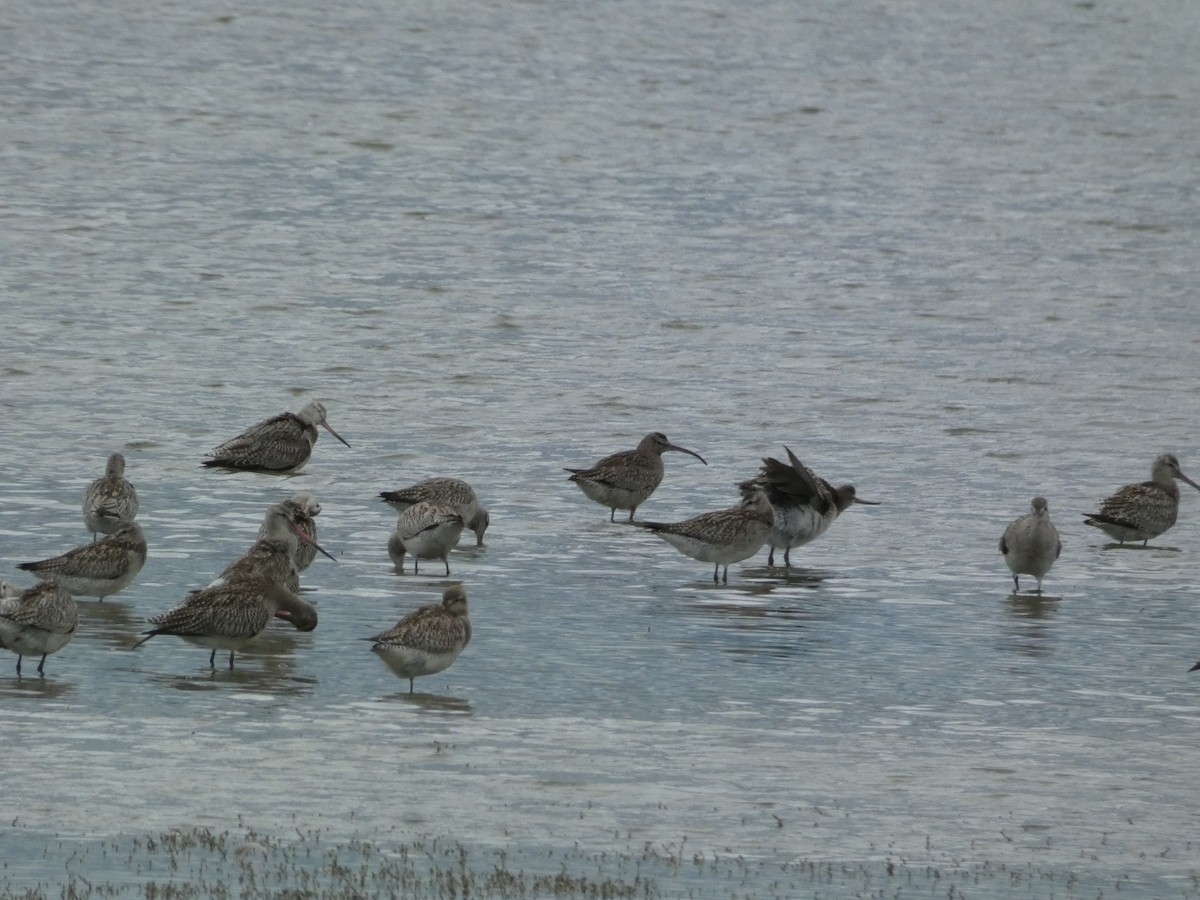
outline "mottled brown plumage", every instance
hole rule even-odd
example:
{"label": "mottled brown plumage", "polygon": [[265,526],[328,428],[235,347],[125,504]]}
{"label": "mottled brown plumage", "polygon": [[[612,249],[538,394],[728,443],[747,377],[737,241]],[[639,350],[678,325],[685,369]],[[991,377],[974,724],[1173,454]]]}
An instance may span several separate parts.
{"label": "mottled brown plumage", "polygon": [[664,467],[661,456],[664,452],[675,451],[692,455],[707,465],[706,461],[697,452],[672,444],[662,432],[654,432],[644,436],[635,449],[622,451],[606,456],[587,469],[565,469],[571,474],[568,480],[577,484],[588,498],[610,509],[610,521],[615,522],[616,509],[629,510],[629,521],[633,522],[635,510],[657,489],[664,477]]}
{"label": "mottled brown plumage", "polygon": [[46,656],[56,652],[70,642],[77,630],[78,612],[76,602],[67,590],[52,582],[42,582],[24,590],[2,583],[0,590],[0,645],[18,654],[16,673],[20,675],[23,655],[41,655],[37,672],[43,676]]}
{"label": "mottled brown plumage", "polygon": [[444,562],[446,576],[451,575],[448,560],[449,553],[457,544],[464,526],[462,518],[453,508],[425,501],[421,501],[405,508],[398,516],[396,528],[388,542],[388,552],[397,570],[402,574],[406,554],[412,556],[414,561],[414,574],[419,574],[419,559],[439,559]]}
{"label": "mottled brown plumage", "polygon": [[1122,544],[1127,540],[1141,540],[1144,546],[1149,540],[1165,532],[1176,523],[1181,495],[1175,481],[1180,479],[1200,491],[1200,486],[1182,473],[1178,460],[1172,453],[1158,456],[1152,465],[1150,481],[1124,486],[1102,502],[1098,513],[1088,514],[1085,520],[1086,524],[1100,529]]}
{"label": "mottled brown plumage", "polygon": [[[689,557],[704,562],[714,562],[714,582],[721,580],[727,582],[728,564],[752,557],[765,542],[774,520],[774,514],[769,500],[761,488],[748,491],[740,505],[719,511],[705,513],[677,523],[634,522],[633,525],[649,530]],[[723,579],[717,578],[724,566]]]}
{"label": "mottled brown plumage", "polygon": [[457,478],[437,477],[424,480],[413,485],[393,491],[384,491],[379,494],[380,498],[394,507],[398,512],[402,512],[413,504],[424,501],[452,509],[462,517],[465,527],[475,533],[477,546],[482,546],[484,533],[490,524],[490,516],[487,510],[479,505],[475,490],[466,482]]}
{"label": "mottled brown plumage", "polygon": [[58,556],[34,562],[22,563],[18,567],[45,581],[56,582],[72,594],[78,596],[94,596],[102,598],[116,594],[130,584],[142,570],[147,557],[147,544],[143,531],[136,521],[119,524],[113,532],[97,542],[81,545]]}
{"label": "mottled brown plumage", "polygon": [[455,585],[446,589],[441,603],[424,606],[402,618],[393,628],[367,639],[373,642],[372,649],[396,675],[409,680],[411,694],[415,677],[437,673],[449,667],[469,642],[471,638],[471,625],[468,614],[467,595],[462,585]]}
{"label": "mottled brown plumage", "polygon": [[320,425],[346,446],[351,446],[326,422],[326,409],[320,401],[312,401],[296,413],[287,412],[257,423],[236,437],[217,446],[209,455],[213,458],[203,461],[202,466],[266,472],[287,472],[301,468],[309,459],[317,438],[316,426]]}
{"label": "mottled brown plumage", "polygon": [[119,453],[112,453],[107,462],[105,475],[91,483],[85,493],[82,510],[86,526],[93,534],[93,540],[97,533],[109,534],[122,524],[132,522],[137,515],[139,504],[136,488],[124,477],[126,459]]}

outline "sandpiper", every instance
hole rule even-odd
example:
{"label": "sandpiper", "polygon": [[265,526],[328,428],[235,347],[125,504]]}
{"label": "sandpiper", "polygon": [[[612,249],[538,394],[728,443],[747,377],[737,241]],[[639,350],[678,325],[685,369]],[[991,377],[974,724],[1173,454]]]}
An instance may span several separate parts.
{"label": "sandpiper", "polygon": [[442,603],[423,606],[400,620],[393,628],[367,639],[373,642],[372,649],[397,676],[409,679],[411,695],[416,677],[438,673],[449,667],[470,641],[471,632],[466,591],[462,585],[454,585],[444,590]]}
{"label": "sandpiper", "polygon": [[24,655],[41,655],[37,673],[44,676],[44,664],[47,656],[56,652],[70,642],[77,628],[78,614],[76,602],[67,590],[52,582],[42,582],[24,590],[0,582],[0,646],[17,653],[17,676],[21,676],[21,664]]}
{"label": "sandpiper", "polygon": [[274,581],[293,593],[299,593],[299,570],[295,561],[299,546],[312,547],[313,553],[320,552],[331,559],[336,559],[309,536],[301,523],[303,511],[289,501],[284,501],[268,508],[255,543],[242,556],[230,563],[208,587],[212,587],[244,575],[254,574]]}
{"label": "sandpiper", "polygon": [[38,561],[20,564],[18,568],[30,572],[40,579],[57,583],[75,596],[95,596],[101,599],[116,594],[130,584],[142,569],[147,558],[147,542],[140,526],[136,521],[120,524],[116,529],[99,541],[79,546],[59,556]]}
{"label": "sandpiper", "polygon": [[[309,540],[297,540],[294,558],[297,573],[302,572],[312,564],[318,551],[318,530],[314,518],[321,513],[322,507],[314,495],[306,490],[294,494],[286,500],[282,501],[282,505],[290,508],[295,514],[293,523]],[[267,537],[267,522],[265,518],[258,533],[258,539]]]}
{"label": "sandpiper", "polygon": [[110,534],[121,524],[133,521],[138,511],[138,497],[135,487],[124,476],[126,461],[121,453],[112,453],[108,458],[105,475],[92,482],[85,493],[82,510],[86,526],[92,532],[94,541],[98,533]]}
{"label": "sandpiper", "polygon": [[775,549],[784,549],[784,567],[790,567],[790,549],[809,543],[822,535],[840,514],[853,504],[878,505],[878,503],[858,498],[854,485],[846,484],[836,487],[810,470],[785,446],[789,462],[785,464],[771,457],[765,457],[759,475],[738,485],[743,493],[759,488],[765,491],[775,514],[774,523],[766,541],[769,545],[768,566],[774,566]]}
{"label": "sandpiper", "polygon": [[[229,668],[233,669],[235,652],[242,649],[264,631],[274,616],[285,618],[300,631],[313,631],[318,623],[316,609],[271,578],[253,572],[237,575],[229,580],[190,594],[174,608],[148,620],[155,628],[142,632],[145,636],[133,646],[139,646],[155,636],[164,634],[178,636],[191,643],[210,648],[210,668],[215,668],[216,650],[229,650]],[[290,551],[281,544],[276,544],[275,554],[290,555]],[[273,565],[264,559],[264,565]]]}
{"label": "sandpiper", "polygon": [[320,401],[312,401],[296,413],[286,412],[253,425],[236,437],[217,446],[209,455],[213,458],[203,461],[202,466],[265,472],[290,472],[301,468],[310,458],[317,436],[316,426],[320,425],[346,446],[351,446],[326,422],[326,409]]}
{"label": "sandpiper", "polygon": [[421,501],[405,508],[398,516],[396,527],[388,542],[388,552],[398,572],[403,574],[405,554],[412,555],[414,562],[414,574],[419,574],[419,559],[439,559],[444,562],[446,576],[451,575],[448,560],[449,553],[457,544],[464,527],[462,516],[449,507],[425,501]]}
{"label": "sandpiper", "polygon": [[489,512],[479,504],[475,491],[468,483],[460,479],[445,477],[436,477],[421,481],[411,486],[391,491],[384,491],[379,494],[380,498],[391,505],[399,512],[418,502],[425,501],[451,508],[462,517],[465,527],[475,533],[477,546],[482,546],[484,533],[490,524]]}
{"label": "sandpiper", "polygon": [[1200,491],[1200,486],[1181,471],[1178,459],[1168,452],[1157,457],[1152,464],[1150,481],[1126,485],[1100,503],[1100,512],[1086,515],[1085,524],[1098,528],[1122,544],[1127,540],[1141,540],[1144,547],[1149,539],[1162,534],[1175,524],[1179,509],[1180,493],[1175,480],[1181,480]]}
{"label": "sandpiper", "polygon": [[661,432],[652,432],[643,437],[635,449],[622,451],[606,456],[587,469],[565,469],[571,474],[568,480],[576,483],[588,498],[610,509],[610,521],[615,522],[616,509],[629,510],[629,522],[633,522],[636,509],[656,490],[664,476],[664,467],[661,457],[664,452],[676,451],[692,455],[706,465],[706,461],[696,452],[674,444]]}
{"label": "sandpiper", "polygon": [[721,581],[727,583],[728,565],[751,557],[758,551],[766,540],[775,518],[770,501],[760,488],[746,492],[741,504],[724,510],[705,513],[678,523],[632,522],[635,526],[650,530],[688,556],[699,561],[714,563],[714,583]]}
{"label": "sandpiper", "polygon": [[1009,524],[1000,540],[999,549],[1013,575],[1015,591],[1020,592],[1019,574],[1033,575],[1037,581],[1036,594],[1042,594],[1042,580],[1060,555],[1062,545],[1057,531],[1051,521],[1046,498],[1039,496],[1032,499],[1030,512]]}

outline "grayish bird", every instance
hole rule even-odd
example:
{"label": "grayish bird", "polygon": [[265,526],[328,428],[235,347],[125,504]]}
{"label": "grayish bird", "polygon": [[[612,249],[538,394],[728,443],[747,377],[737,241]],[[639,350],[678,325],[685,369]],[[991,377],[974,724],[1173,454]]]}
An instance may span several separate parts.
{"label": "grayish bird", "polygon": [[1060,555],[1062,546],[1059,535],[1050,518],[1047,501],[1043,496],[1033,497],[1030,512],[1009,524],[1000,541],[999,548],[1013,576],[1015,590],[1019,592],[1019,574],[1033,575],[1037,582],[1037,594],[1042,594],[1042,580]]}

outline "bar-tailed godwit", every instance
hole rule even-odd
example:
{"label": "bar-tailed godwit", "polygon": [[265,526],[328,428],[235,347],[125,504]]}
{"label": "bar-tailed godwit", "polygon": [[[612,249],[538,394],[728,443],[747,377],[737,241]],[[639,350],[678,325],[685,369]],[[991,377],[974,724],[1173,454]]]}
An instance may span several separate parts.
{"label": "bar-tailed godwit", "polygon": [[255,543],[242,556],[230,563],[208,587],[212,587],[245,575],[257,575],[274,581],[295,594],[299,594],[299,569],[295,561],[299,546],[311,547],[314,553],[319,552],[331,559],[335,559],[310,536],[302,524],[304,513],[300,507],[290,501],[283,501],[268,508]]}
{"label": "bar-tailed godwit", "polygon": [[421,501],[405,508],[398,516],[396,527],[388,542],[388,552],[398,572],[403,573],[405,555],[412,555],[414,562],[414,574],[419,574],[419,559],[439,559],[444,562],[446,576],[451,575],[448,560],[449,553],[457,544],[464,527],[463,518],[452,508],[425,501]]}
{"label": "bar-tailed godwit", "polygon": [[1019,574],[1031,574],[1037,581],[1037,594],[1042,594],[1042,581],[1061,553],[1061,542],[1057,531],[1051,521],[1046,498],[1039,496],[1032,499],[1030,512],[1009,524],[1000,541],[999,548],[1013,576],[1015,590],[1019,593]]}
{"label": "bar-tailed godwit", "polygon": [[[229,580],[190,594],[174,608],[148,620],[155,627],[145,632],[135,648],[157,635],[175,635],[191,643],[211,649],[209,666],[214,669],[216,650],[229,650],[229,669],[234,668],[234,655],[262,633],[274,617],[284,618],[300,631],[313,631],[318,625],[317,609],[270,577],[252,572],[238,575]],[[290,550],[277,543],[273,554],[290,556]],[[272,560],[263,559],[264,570],[275,564]]]}
{"label": "bar-tailed godwit", "polygon": [[59,556],[38,561],[20,564],[18,568],[30,572],[40,579],[58,583],[73,595],[103,598],[117,593],[129,585],[143,568],[147,555],[147,543],[140,525],[135,521],[122,524],[100,541],[79,546]]}
{"label": "bar-tailed godwit", "polygon": [[85,493],[82,510],[86,526],[93,534],[93,540],[97,533],[111,534],[120,524],[133,521],[138,511],[138,497],[135,487],[124,476],[126,461],[121,453],[112,453],[108,458],[105,475],[92,482]]}
{"label": "bar-tailed godwit", "polygon": [[442,602],[422,607],[402,618],[393,628],[367,639],[373,642],[372,649],[397,676],[409,679],[411,695],[415,678],[440,672],[449,667],[470,641],[471,632],[466,591],[462,585],[453,585],[444,591]]}
{"label": "bar-tailed godwit", "polygon": [[1144,547],[1149,539],[1162,534],[1176,523],[1181,495],[1175,480],[1181,480],[1200,491],[1200,486],[1182,472],[1177,457],[1168,453],[1157,457],[1152,464],[1150,481],[1126,485],[1100,503],[1100,512],[1086,515],[1085,524],[1098,528],[1119,542],[1142,540]]}
{"label": "bar-tailed godwit", "polygon": [[39,675],[44,675],[44,664],[47,656],[56,652],[70,642],[77,628],[78,614],[76,602],[68,591],[53,582],[41,582],[23,591],[5,583],[0,592],[0,645],[18,655],[16,671],[20,675],[23,655],[40,655],[41,659],[37,668]]}
{"label": "bar-tailed godwit", "polygon": [[[294,494],[281,503],[295,512],[293,523],[309,540],[297,540],[294,558],[297,573],[302,572],[312,564],[319,549],[318,543],[318,532],[314,517],[320,514],[322,507],[313,494],[305,490]],[[265,518],[258,534],[259,539],[267,537],[267,528],[268,522]]]}
{"label": "bar-tailed godwit", "polygon": [[616,509],[629,510],[629,522],[633,522],[634,512],[658,487],[664,478],[663,452],[676,451],[692,455],[706,465],[706,461],[696,452],[674,444],[661,432],[652,432],[643,437],[636,448],[611,454],[586,469],[565,469],[571,474],[568,480],[576,483],[588,498],[610,509],[610,521],[615,522]]}
{"label": "bar-tailed godwit", "polygon": [[209,455],[213,458],[203,461],[202,466],[265,472],[289,472],[301,468],[310,457],[317,438],[317,425],[322,426],[346,446],[351,446],[326,422],[326,409],[320,401],[312,401],[296,413],[283,413],[255,424],[236,437],[217,446]]}
{"label": "bar-tailed godwit", "polygon": [[[714,563],[714,583],[720,580],[727,583],[728,565],[751,557],[758,551],[766,540],[774,520],[774,515],[770,501],[761,489],[747,491],[740,505],[723,510],[705,513],[678,523],[632,522],[636,526],[649,530],[689,557],[704,562]],[[723,576],[719,578],[723,566]]]}
{"label": "bar-tailed godwit", "polygon": [[477,546],[482,546],[484,533],[490,524],[489,512],[479,504],[475,491],[467,482],[456,478],[434,477],[397,490],[384,491],[379,494],[380,498],[391,505],[399,512],[418,502],[424,501],[451,508],[462,517],[465,527],[475,533]]}
{"label": "bar-tailed godwit", "polygon": [[855,486],[847,484],[836,487],[810,470],[785,446],[789,461],[787,465],[771,457],[765,457],[759,475],[738,485],[744,493],[759,488],[765,491],[775,513],[774,524],[767,538],[769,547],[768,566],[774,566],[775,549],[784,549],[784,567],[790,567],[790,549],[809,543],[824,534],[840,514],[853,504],[879,505],[875,502],[857,498]]}

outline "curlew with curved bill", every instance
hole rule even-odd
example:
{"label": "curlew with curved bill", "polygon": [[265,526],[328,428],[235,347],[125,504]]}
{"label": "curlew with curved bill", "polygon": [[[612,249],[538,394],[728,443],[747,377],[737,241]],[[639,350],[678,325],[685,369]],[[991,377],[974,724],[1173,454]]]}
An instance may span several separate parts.
{"label": "curlew with curved bill", "polygon": [[1062,546],[1058,533],[1051,521],[1046,498],[1039,496],[1032,499],[1030,512],[1009,524],[1000,540],[999,549],[1013,575],[1015,591],[1020,592],[1019,574],[1033,575],[1037,582],[1036,594],[1042,595],[1042,580],[1060,555]]}
{"label": "curlew with curved bill", "polygon": [[415,678],[443,671],[452,664],[471,639],[471,628],[466,591],[462,585],[454,585],[444,590],[442,603],[423,606],[404,617],[390,629],[365,640],[373,641],[372,649],[397,676],[409,679],[411,695]]}
{"label": "curlew with curved bill", "polygon": [[1199,490],[1200,486],[1181,471],[1179,460],[1168,452],[1157,457],[1152,464],[1150,481],[1126,485],[1100,503],[1100,512],[1086,515],[1085,524],[1098,528],[1120,543],[1141,540],[1146,547],[1148,540],[1165,532],[1176,523],[1181,495],[1176,481],[1182,481]]}
{"label": "curlew with curved bill", "polygon": [[108,458],[105,475],[92,482],[86,491],[82,505],[82,512],[86,526],[93,534],[93,541],[98,533],[110,534],[122,524],[132,522],[137,515],[139,503],[135,486],[125,478],[126,459],[119,453],[112,453]]}
{"label": "curlew with curved bill", "polygon": [[44,664],[47,656],[58,651],[71,641],[75,634],[78,622],[78,609],[75,601],[68,591],[53,582],[42,582],[24,590],[0,581],[0,646],[17,653],[17,676],[21,676],[23,655],[41,655],[37,673],[44,677]]}
{"label": "curlew with curved bill", "polygon": [[326,409],[320,401],[311,401],[297,413],[286,412],[255,424],[236,437],[217,446],[210,454],[211,458],[202,462],[202,466],[272,473],[283,473],[298,470],[309,460],[318,435],[316,426],[320,425],[346,446],[351,445],[326,422]]}
{"label": "curlew with curved bill", "polygon": [[880,505],[876,502],[858,498],[854,485],[846,484],[836,487],[810,470],[785,446],[789,462],[785,464],[771,457],[765,457],[758,476],[737,485],[744,494],[757,488],[765,491],[774,511],[774,522],[766,542],[769,546],[768,565],[774,567],[774,551],[783,548],[784,567],[790,567],[790,549],[805,545],[825,533],[841,513],[854,504]]}
{"label": "curlew with curved bill", "polygon": [[674,444],[661,432],[652,432],[643,437],[635,449],[610,454],[588,468],[580,469],[566,468],[571,474],[568,480],[577,484],[588,498],[610,509],[610,521],[615,522],[616,509],[629,510],[629,522],[633,522],[636,509],[657,490],[664,477],[663,452],[674,451],[690,454],[706,465],[706,461],[696,452]]}
{"label": "curlew with curved bill", "polygon": [[75,596],[95,596],[102,600],[121,591],[133,581],[143,568],[147,557],[147,542],[140,526],[135,520],[120,525],[100,541],[79,546],[58,556],[34,562],[22,563],[18,567],[33,574],[41,580],[55,582]]}
{"label": "curlew with curved bill", "polygon": [[714,584],[720,580],[727,584],[728,565],[752,557],[765,542],[773,524],[774,514],[770,501],[762,489],[753,489],[746,493],[741,504],[724,510],[705,513],[677,523],[633,522],[634,526],[649,530],[689,557],[704,562],[714,563]]}

